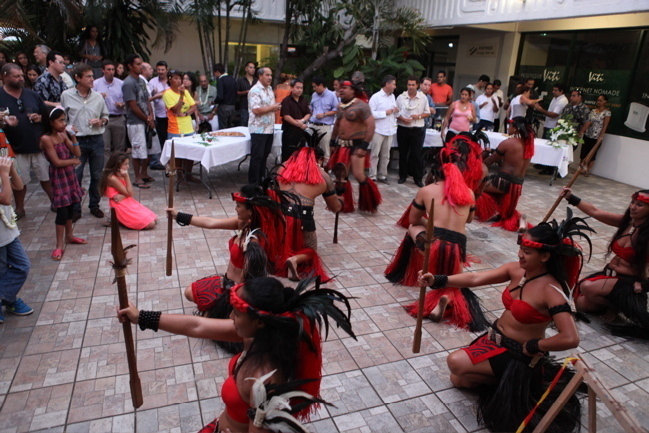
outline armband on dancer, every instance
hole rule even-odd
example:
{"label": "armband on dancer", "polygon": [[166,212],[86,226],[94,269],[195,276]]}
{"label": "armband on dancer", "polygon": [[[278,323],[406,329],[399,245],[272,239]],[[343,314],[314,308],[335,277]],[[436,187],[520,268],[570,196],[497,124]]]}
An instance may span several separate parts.
{"label": "armband on dancer", "polygon": [[539,348],[539,344],[538,344],[541,339],[537,338],[533,339],[529,339],[525,344],[525,350],[531,355],[535,355],[542,352]]}
{"label": "armband on dancer", "polygon": [[573,206],[577,207],[580,204],[581,200],[582,199],[572,193],[567,199],[568,203]]}
{"label": "armband on dancer", "polygon": [[151,329],[157,333],[159,324],[161,313],[160,311],[150,311],[140,310],[138,318],[138,323],[141,330],[143,331],[147,329]]}
{"label": "armband on dancer", "polygon": [[446,275],[434,275],[433,278],[434,279],[433,284],[430,285],[430,288],[435,289],[443,288],[447,286],[448,282],[448,276]]}
{"label": "armband on dancer", "polygon": [[176,216],[176,222],[181,226],[186,226],[190,225],[193,216],[194,215],[180,212],[178,212]]}

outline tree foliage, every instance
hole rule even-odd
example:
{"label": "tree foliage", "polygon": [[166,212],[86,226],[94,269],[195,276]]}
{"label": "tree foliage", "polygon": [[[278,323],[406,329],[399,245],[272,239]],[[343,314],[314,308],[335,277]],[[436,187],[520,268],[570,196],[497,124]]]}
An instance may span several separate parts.
{"label": "tree foliage", "polygon": [[[418,11],[405,7],[397,8],[394,0],[340,0],[336,2],[328,0],[319,1],[286,0],[293,5],[292,15],[287,17],[285,24],[289,28],[288,35],[295,44],[305,47],[307,59],[311,61],[298,71],[300,79],[304,79],[316,73],[323,75],[322,70],[333,71],[335,77],[349,76],[355,70],[362,70],[369,81],[380,82],[380,78],[386,74],[401,76],[419,73],[425,68],[417,61],[408,58],[410,54],[417,54],[425,50],[430,39],[425,29],[423,19]],[[280,63],[276,76],[281,73],[285,63]]]}

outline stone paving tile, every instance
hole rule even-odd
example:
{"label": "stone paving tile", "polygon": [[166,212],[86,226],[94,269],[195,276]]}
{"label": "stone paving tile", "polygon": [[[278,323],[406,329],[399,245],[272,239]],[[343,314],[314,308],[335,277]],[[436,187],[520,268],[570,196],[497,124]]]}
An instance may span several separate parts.
{"label": "stone paving tile", "polygon": [[[118,295],[112,272],[109,231],[87,212],[87,198],[83,202],[84,216],[75,226],[75,234],[90,241],[86,246],[68,246],[61,263],[49,260],[54,240],[54,216],[49,211],[43,191],[33,182],[27,198],[28,216],[20,222],[21,238],[32,263],[32,270],[21,295],[36,311],[30,317],[7,316],[0,333],[0,432],[44,431],[53,432],[194,432],[223,412],[220,393],[230,356],[212,342],[133,328],[145,405],[136,411],[132,407],[122,329],[113,317]],[[453,327],[423,320],[421,352],[413,355],[411,348],[415,322],[401,307],[418,299],[419,288],[396,286],[386,281],[382,274],[406,231],[394,224],[418,189],[411,182],[398,186],[394,175],[390,186],[380,185],[385,200],[376,215],[350,214],[339,217],[339,244],[332,244],[334,217],[319,200],[316,209],[320,256],[330,273],[338,278],[330,285],[354,297],[352,322],[358,341],[333,328],[323,347],[324,374],[321,395],[338,407],[321,408],[307,428],[315,432],[483,432],[475,417],[475,394],[452,388],[446,363],[447,354],[469,343],[476,335]],[[224,272],[228,263],[227,242],[233,232],[174,226],[174,264],[171,278],[163,275],[166,252],[165,179],[161,173],[151,172],[157,180],[151,190],[136,190],[136,197],[159,214],[159,226],[148,232],[121,230],[123,245],[138,245],[128,253],[132,260],[126,279],[130,299],[141,308],[192,315],[194,308],[183,296],[184,288],[198,278]],[[609,335],[596,316],[590,324],[578,323],[581,340],[579,349],[554,354],[559,358],[577,352],[591,363],[601,380],[643,425],[649,423],[649,344]],[[176,195],[176,208],[194,214],[224,218],[236,214],[229,193],[245,183],[246,171],[237,172],[235,163],[214,170],[208,178],[217,195],[210,201],[202,186],[184,184]],[[516,259],[516,235],[476,221],[467,225],[467,251],[479,261],[471,263],[467,271],[488,269]],[[592,176],[578,179],[574,189],[581,197],[608,211],[623,211],[636,188]],[[539,222],[567,180],[562,178],[550,187],[547,179],[530,170],[519,206],[533,224]],[[591,219],[590,223],[598,232],[592,236],[594,256],[584,266],[583,275],[602,269],[613,229]],[[501,285],[474,288],[490,321],[502,314]],[[597,407],[598,432],[620,432],[609,411],[600,401]],[[566,209],[563,203],[552,217],[562,218]]]}

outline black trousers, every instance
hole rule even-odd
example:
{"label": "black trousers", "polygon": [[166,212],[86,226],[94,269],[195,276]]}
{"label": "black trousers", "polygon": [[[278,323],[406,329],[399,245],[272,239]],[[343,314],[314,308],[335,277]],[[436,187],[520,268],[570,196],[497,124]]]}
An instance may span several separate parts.
{"label": "black trousers", "polygon": [[167,139],[168,131],[168,118],[164,117],[165,118],[156,117],[156,132],[160,143],[160,147],[162,150]]}
{"label": "black trousers", "polygon": [[258,184],[265,176],[266,165],[267,159],[271,151],[273,140],[273,134],[259,134],[251,133],[251,145],[250,162],[248,176],[248,184]]}
{"label": "black trousers", "polygon": [[423,177],[423,173],[424,169],[423,165],[422,152],[425,136],[425,128],[421,127],[408,127],[398,126],[396,135],[398,144],[399,156],[399,178],[402,179],[412,176],[415,181],[421,181]]}

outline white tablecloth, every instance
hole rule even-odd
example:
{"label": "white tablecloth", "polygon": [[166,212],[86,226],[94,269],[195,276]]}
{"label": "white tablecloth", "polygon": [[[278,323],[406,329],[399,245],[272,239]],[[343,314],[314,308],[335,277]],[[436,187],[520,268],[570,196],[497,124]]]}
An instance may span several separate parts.
{"label": "white tablecloth", "polygon": [[[236,131],[245,134],[245,137],[235,137],[219,136],[207,146],[199,143],[203,141],[200,135],[189,136],[178,138],[174,138],[175,157],[196,161],[200,161],[201,165],[208,170],[212,167],[225,164],[229,162],[236,161],[244,157],[250,153],[250,135],[247,127],[235,127],[220,131]],[[165,142],[163,151],[160,158],[162,164],[166,164],[170,160],[171,146],[171,138]],[[276,128],[273,141],[273,147],[281,147],[281,140],[282,130]]]}
{"label": "white tablecloth", "polygon": [[[443,145],[441,138],[440,132],[434,129],[426,128],[426,134],[425,139],[423,147],[442,147]],[[395,134],[395,136],[392,142],[392,147],[394,148],[398,147],[398,143]]]}
{"label": "white tablecloth", "polygon": [[[535,151],[533,156],[531,162],[535,164],[541,164],[547,166],[557,167],[560,175],[564,178],[568,173],[568,166],[573,160],[573,150],[571,146],[565,146],[556,148],[548,144],[548,140],[537,138],[535,140]],[[485,131],[490,141],[490,147],[494,149],[503,141],[510,137],[501,133]]]}

